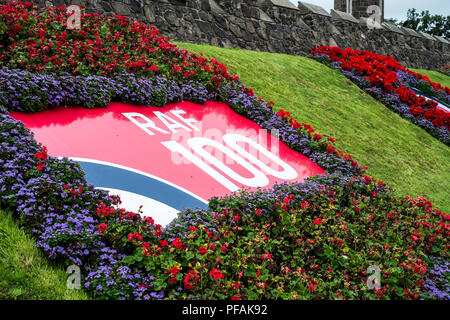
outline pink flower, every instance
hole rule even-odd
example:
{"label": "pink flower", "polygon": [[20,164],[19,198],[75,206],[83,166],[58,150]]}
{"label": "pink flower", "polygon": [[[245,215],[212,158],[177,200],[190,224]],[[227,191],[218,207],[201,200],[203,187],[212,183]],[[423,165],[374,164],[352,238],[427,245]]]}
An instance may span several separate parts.
{"label": "pink flower", "polygon": [[270,260],[272,259],[272,255],[268,252],[262,255],[261,256],[261,260],[268,259],[266,260]]}

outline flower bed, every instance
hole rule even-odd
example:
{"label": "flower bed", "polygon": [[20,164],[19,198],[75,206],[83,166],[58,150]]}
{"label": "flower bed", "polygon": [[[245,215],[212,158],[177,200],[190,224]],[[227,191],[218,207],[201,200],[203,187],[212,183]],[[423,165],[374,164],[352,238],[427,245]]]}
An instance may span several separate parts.
{"label": "flower bed", "polygon": [[[95,298],[106,299],[413,299],[423,297],[445,298],[446,277],[436,273],[425,283],[431,265],[443,269],[448,258],[449,216],[437,210],[426,199],[397,198],[385,184],[365,175],[362,167],[348,155],[334,147],[334,139],[317,133],[310,125],[296,121],[286,111],[272,112],[272,104],[256,97],[234,77],[228,75],[224,66],[175,48],[152,28],[117,17],[106,19],[85,15],[83,21],[96,27],[84,35],[89,38],[117,19],[121,32],[130,33],[130,44],[134,44],[133,32],[151,35],[146,43],[155,47],[164,44],[152,61],[159,70],[146,70],[148,64],[131,70],[124,64],[106,74],[92,65],[85,71],[89,76],[79,76],[77,69],[60,69],[58,63],[41,68],[35,60],[14,61],[18,48],[0,47],[3,67],[0,71],[0,170],[0,206],[14,211],[19,222],[35,236],[38,245],[49,258],[78,265],[82,268],[84,288]],[[280,139],[293,149],[307,156],[327,171],[327,176],[317,176],[300,183],[275,185],[273,189],[251,193],[245,191],[221,199],[212,198],[208,210],[186,210],[165,229],[139,214],[111,208],[121,200],[87,184],[80,166],[72,161],[51,157],[22,124],[7,115],[14,110],[34,112],[57,105],[95,107],[105,106],[112,101],[159,106],[182,99],[197,102],[216,100],[228,103],[231,108],[268,130],[278,129]],[[0,18],[17,40],[32,37],[48,25],[37,22],[44,17],[52,28],[46,34],[57,38],[65,30],[60,16],[66,9],[44,11],[43,16],[31,12],[32,5],[14,3],[0,8]],[[367,267],[378,265],[382,273],[381,287],[374,291],[366,289]],[[187,76],[172,65],[179,55],[195,72]],[[97,40],[85,42],[88,53]],[[74,42],[77,35],[67,31],[67,37]],[[118,57],[128,54],[124,46]],[[442,257],[434,264],[431,256]],[[29,42],[17,41],[25,48]]]}
{"label": "flower bed", "polygon": [[450,65],[447,65],[442,67],[438,70],[448,76],[450,76]]}
{"label": "flower bed", "polygon": [[424,129],[446,145],[450,145],[450,113],[437,107],[436,102],[417,95],[411,88],[415,88],[430,96],[434,97],[448,104],[450,103],[450,89],[439,84],[431,82],[428,77],[422,75],[406,69],[391,57],[386,57],[367,51],[360,51],[335,47],[317,47],[312,50],[311,55],[317,60],[328,64],[333,68],[341,70],[344,74],[361,88],[379,100],[392,110]]}

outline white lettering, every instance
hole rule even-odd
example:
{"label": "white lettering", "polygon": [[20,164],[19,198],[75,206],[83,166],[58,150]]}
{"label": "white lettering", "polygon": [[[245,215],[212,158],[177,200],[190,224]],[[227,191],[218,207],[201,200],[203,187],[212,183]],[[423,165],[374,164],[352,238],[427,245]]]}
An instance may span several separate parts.
{"label": "white lettering", "polygon": [[[269,184],[268,178],[261,172],[241,157],[225,146],[213,140],[200,137],[193,138],[188,141],[189,146],[198,154],[233,179],[244,185],[252,187],[262,187]],[[252,178],[246,178],[237,173],[215,157],[202,148],[206,146],[211,146],[222,151],[225,154],[254,175]]]}
{"label": "white lettering", "polygon": [[[170,132],[169,132],[157,127],[154,122],[145,116],[139,113],[122,113],[122,114],[148,134],[150,135],[154,135],[154,133],[148,129],[150,128],[160,132],[164,134],[170,134]],[[140,122],[135,118],[139,118],[144,120],[146,122]]]}
{"label": "white lettering", "polygon": [[192,131],[191,129],[173,119],[163,113],[159,111],[154,111],[153,113],[157,116],[164,125],[173,133],[177,133],[177,128],[181,128],[186,130],[190,132]]}
{"label": "white lettering", "polygon": [[182,110],[174,110],[170,112],[173,114],[181,120],[183,121],[191,127],[195,131],[201,130],[200,129],[196,127],[191,123],[198,122],[197,120],[190,118],[187,119],[182,117],[181,114],[186,114],[186,112]]}
{"label": "white lettering", "polygon": [[193,154],[188,150],[175,141],[168,141],[164,142],[161,142],[164,146],[173,152],[177,152],[179,153],[202,170],[224,186],[228,189],[233,192],[239,190],[239,187],[237,186],[214,169],[199,158]]}
{"label": "white lettering", "polygon": [[[235,134],[226,134],[223,138],[226,144],[235,150],[241,155],[267,173],[273,176],[281,179],[290,180],[297,178],[298,174],[293,168],[279,158],[274,155],[265,148],[260,145],[253,140],[247,137],[241,135]],[[282,168],[283,168],[283,171],[277,171],[271,168],[258,159],[243,148],[237,144],[239,142],[244,142],[248,144],[256,149]]]}

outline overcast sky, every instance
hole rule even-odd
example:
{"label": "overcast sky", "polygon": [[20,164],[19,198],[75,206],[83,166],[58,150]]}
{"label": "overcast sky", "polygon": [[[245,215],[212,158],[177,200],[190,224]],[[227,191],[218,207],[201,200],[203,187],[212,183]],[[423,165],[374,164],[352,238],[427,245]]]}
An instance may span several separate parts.
{"label": "overcast sky", "polygon": [[[420,12],[423,10],[429,10],[431,14],[450,15],[450,0],[385,0],[385,18],[396,18],[400,20],[405,20],[406,16],[407,10],[411,8],[416,8]],[[334,0],[308,0],[303,2],[305,2],[322,6],[325,10],[330,11],[334,6]],[[289,0],[296,5],[298,4],[298,0]]]}

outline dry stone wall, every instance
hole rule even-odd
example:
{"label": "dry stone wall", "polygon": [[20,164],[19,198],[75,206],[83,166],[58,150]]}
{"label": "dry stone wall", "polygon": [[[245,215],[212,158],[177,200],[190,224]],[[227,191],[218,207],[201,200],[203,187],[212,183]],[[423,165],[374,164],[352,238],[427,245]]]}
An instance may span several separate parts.
{"label": "dry stone wall", "polygon": [[224,47],[235,47],[253,50],[283,53],[294,55],[307,55],[314,46],[327,45],[364,50],[369,50],[380,54],[392,56],[407,67],[434,69],[450,64],[450,42],[446,39],[416,32],[410,29],[403,28],[384,22],[380,29],[369,28],[365,18],[358,19],[346,13],[334,10],[330,13],[320,7],[304,2],[299,2],[298,8],[287,0],[81,0],[32,0],[41,6],[50,5],[82,5],[87,7],[87,11],[107,15],[119,14],[157,27],[163,35],[175,41],[209,44]]}

